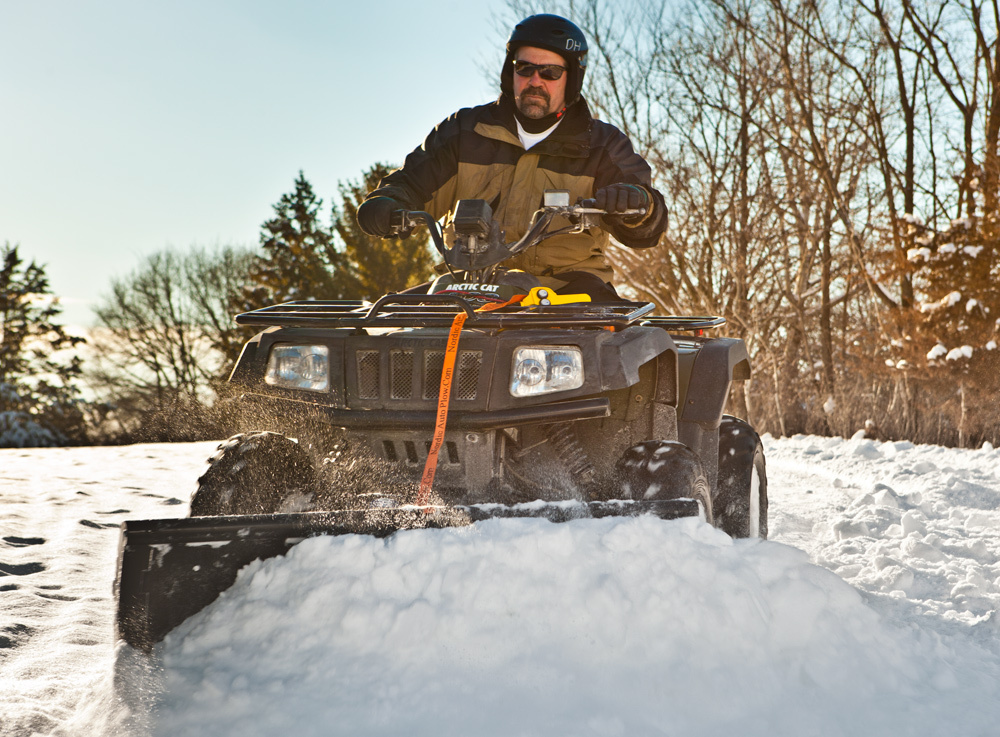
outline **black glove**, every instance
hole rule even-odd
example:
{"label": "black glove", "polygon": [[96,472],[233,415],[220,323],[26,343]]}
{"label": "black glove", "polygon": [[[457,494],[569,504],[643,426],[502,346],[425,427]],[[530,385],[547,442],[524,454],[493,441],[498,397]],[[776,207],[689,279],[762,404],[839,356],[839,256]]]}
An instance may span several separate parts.
{"label": "black glove", "polygon": [[[596,208],[604,210],[611,216],[620,214],[630,210],[643,208],[648,212],[650,205],[650,196],[644,188],[638,185],[622,183],[616,183],[602,188],[596,191],[595,196]],[[635,222],[644,218],[645,214],[640,215],[632,215],[625,218],[614,218],[627,222]]]}
{"label": "black glove", "polygon": [[391,217],[394,212],[405,209],[403,205],[393,198],[382,196],[378,196],[364,201],[357,210],[357,218],[360,228],[367,234],[378,237],[388,237],[392,232]]}

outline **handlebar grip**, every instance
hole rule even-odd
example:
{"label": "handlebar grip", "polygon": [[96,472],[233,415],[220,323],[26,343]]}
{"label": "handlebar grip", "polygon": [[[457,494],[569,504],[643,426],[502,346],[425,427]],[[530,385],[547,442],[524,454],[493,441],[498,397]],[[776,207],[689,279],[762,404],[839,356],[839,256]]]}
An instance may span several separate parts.
{"label": "handlebar grip", "polygon": [[644,215],[648,212],[646,208],[633,208],[620,212],[609,213],[607,210],[599,210],[596,206],[596,199],[592,198],[580,200],[578,206],[585,209],[596,210],[602,214],[608,214],[624,216]]}
{"label": "handlebar grip", "polygon": [[436,248],[442,255],[446,255],[445,246],[440,231],[435,220],[429,213],[422,211],[415,211],[401,209],[393,212],[390,219],[393,234],[404,238],[409,236],[413,229],[422,223],[426,225]]}
{"label": "handlebar grip", "polygon": [[413,223],[410,222],[409,211],[404,209],[400,209],[392,212],[390,216],[390,221],[391,235],[404,237],[409,235],[413,228]]}

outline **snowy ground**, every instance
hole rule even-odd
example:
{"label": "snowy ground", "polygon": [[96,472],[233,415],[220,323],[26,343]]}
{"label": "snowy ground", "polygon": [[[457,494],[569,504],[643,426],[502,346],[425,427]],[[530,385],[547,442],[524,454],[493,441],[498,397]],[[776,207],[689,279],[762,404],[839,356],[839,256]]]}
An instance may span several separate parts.
{"label": "snowy ground", "polygon": [[492,521],[463,529],[401,533],[387,541],[356,537],[312,539],[295,547],[287,557],[253,564],[220,600],[173,632],[148,662],[112,645],[112,581],[120,520],[179,516],[213,443],[102,448],[0,451],[0,736],[44,735],[552,735],[996,735],[1000,729],[1000,536],[1000,450],[961,451],[902,443],[798,437],[765,441],[771,489],[771,541],[734,541],[698,521],[592,520],[555,525],[535,520]]}

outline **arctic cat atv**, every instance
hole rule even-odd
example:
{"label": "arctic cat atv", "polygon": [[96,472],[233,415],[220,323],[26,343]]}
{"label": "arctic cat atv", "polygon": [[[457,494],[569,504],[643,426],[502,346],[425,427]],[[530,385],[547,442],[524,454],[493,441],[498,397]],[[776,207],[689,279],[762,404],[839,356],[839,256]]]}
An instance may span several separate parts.
{"label": "arctic cat atv", "polygon": [[561,295],[540,286],[534,277],[499,267],[504,260],[552,235],[595,227],[603,212],[584,203],[569,205],[567,193],[550,192],[523,239],[506,245],[485,201],[459,202],[448,246],[439,226],[427,213],[399,211],[397,233],[426,223],[449,270],[424,293],[386,295],[374,303],[307,301],[281,304],[238,315],[236,322],[264,329],[247,343],[229,381],[242,392],[237,411],[243,432],[220,444],[191,501],[191,518],[125,522],[120,547],[118,630],[128,644],[148,651],[173,628],[216,598],[251,560],[282,554],[305,537],[321,534],[389,535],[398,530],[466,525],[492,517],[542,516],[556,522],[584,517],[649,514],[670,518],[698,515],[735,537],[767,536],[765,464],[759,438],[747,422],[722,414],[732,383],[750,378],[749,360],[742,340],[704,335],[725,323],[722,318],[655,316],[650,302],[592,303],[587,295]]}

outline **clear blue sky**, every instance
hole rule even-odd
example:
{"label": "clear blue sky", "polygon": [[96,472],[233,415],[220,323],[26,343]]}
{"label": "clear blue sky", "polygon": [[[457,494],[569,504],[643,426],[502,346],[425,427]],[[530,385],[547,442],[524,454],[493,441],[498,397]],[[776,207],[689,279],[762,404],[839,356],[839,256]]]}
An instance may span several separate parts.
{"label": "clear blue sky", "polygon": [[488,101],[498,94],[497,82],[486,70],[499,64],[510,17],[503,0],[449,0],[354,2],[311,0],[163,0],[0,0],[0,243],[20,244],[22,256],[46,264],[52,287],[62,299],[66,324],[90,323],[90,304],[107,291],[111,278],[135,270],[144,255],[169,246],[232,244],[256,247],[261,224],[301,169],[324,200],[324,216],[341,180],[355,179],[375,161],[399,163],[436,123],[460,107]]}

